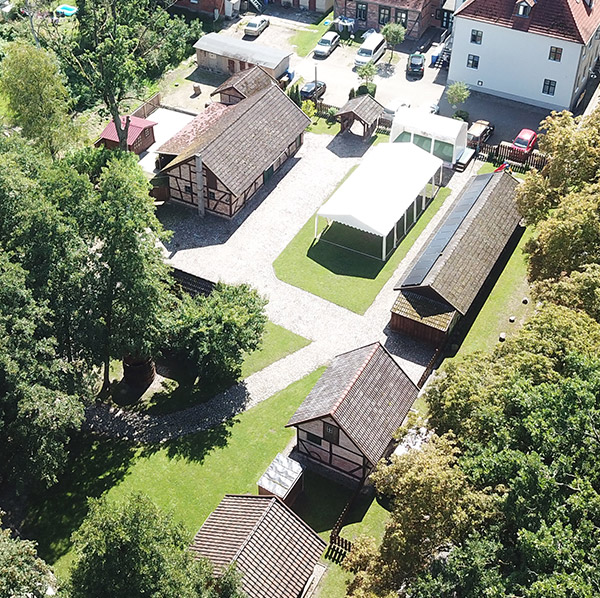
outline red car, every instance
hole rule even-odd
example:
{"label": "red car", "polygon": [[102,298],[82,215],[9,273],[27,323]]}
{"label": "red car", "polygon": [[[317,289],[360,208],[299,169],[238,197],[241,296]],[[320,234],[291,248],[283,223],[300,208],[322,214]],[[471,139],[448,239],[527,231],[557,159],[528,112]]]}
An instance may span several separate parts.
{"label": "red car", "polygon": [[533,149],[537,140],[537,135],[535,131],[528,129],[522,129],[512,143],[512,149],[515,150],[526,153],[530,153]]}

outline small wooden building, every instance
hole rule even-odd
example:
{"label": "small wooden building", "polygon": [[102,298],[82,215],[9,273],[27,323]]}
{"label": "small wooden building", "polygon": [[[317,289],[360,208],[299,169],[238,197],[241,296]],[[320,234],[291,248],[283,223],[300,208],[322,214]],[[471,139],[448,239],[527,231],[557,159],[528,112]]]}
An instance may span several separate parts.
{"label": "small wooden building", "polygon": [[384,112],[384,107],[370,95],[366,94],[355,97],[351,99],[337,112],[336,117],[340,123],[342,133],[350,129],[357,119],[363,126],[363,138],[368,139],[375,133],[380,119]]}
{"label": "small wooden building", "polygon": [[393,444],[393,435],[401,425],[418,395],[418,389],[394,359],[380,343],[374,343],[337,356],[287,424],[297,428],[297,451],[306,458],[306,463],[325,473],[334,472],[336,476],[351,484],[356,484],[365,479],[379,460],[390,452]]}
{"label": "small wooden building", "polygon": [[[124,128],[126,123],[126,119],[130,118],[127,140],[127,149],[139,155],[150,147],[155,142],[154,127],[157,123],[134,116],[121,117],[122,127]],[[110,149],[115,149],[119,147],[119,141],[116,128],[114,121],[111,121],[102,132],[99,139],[95,144],[96,146],[103,145]]]}
{"label": "small wooden building", "polygon": [[241,576],[242,589],[249,598],[300,598],[311,583],[315,569],[326,546],[325,542],[297,515],[279,499],[274,496],[229,495],[225,496],[219,505],[209,516],[196,535],[190,547],[195,558],[205,558],[212,562],[217,575],[234,562]]}
{"label": "small wooden building", "polygon": [[211,97],[219,95],[219,101],[223,104],[230,105],[235,104],[245,99],[269,86],[278,83],[265,70],[260,67],[255,67],[238,72],[228,79],[211,93]]}
{"label": "small wooden building", "polygon": [[291,507],[303,489],[303,466],[296,461],[285,455],[278,453],[258,482],[258,491],[259,495],[269,495],[276,496],[282,500],[287,506]]}
{"label": "small wooden building", "polygon": [[304,130],[311,121],[289,98],[277,85],[270,85],[231,106],[219,103],[212,104],[176,135],[158,149],[160,167],[169,180],[169,198],[196,208],[201,216],[206,212],[228,218],[232,217],[247,204],[250,199],[302,145]]}
{"label": "small wooden building", "polygon": [[193,45],[196,51],[197,63],[199,67],[213,71],[232,75],[236,73],[259,65],[272,77],[277,80],[283,76],[285,72],[289,71],[291,52],[263,45],[254,41],[246,41],[227,35],[223,35],[213,32],[203,36]]}
{"label": "small wooden building", "polygon": [[394,288],[400,292],[391,311],[390,328],[439,346],[443,344],[459,318],[467,313],[490,273],[518,227],[521,219],[515,200],[515,193],[519,182],[505,171],[472,177],[406,270],[406,274]]}

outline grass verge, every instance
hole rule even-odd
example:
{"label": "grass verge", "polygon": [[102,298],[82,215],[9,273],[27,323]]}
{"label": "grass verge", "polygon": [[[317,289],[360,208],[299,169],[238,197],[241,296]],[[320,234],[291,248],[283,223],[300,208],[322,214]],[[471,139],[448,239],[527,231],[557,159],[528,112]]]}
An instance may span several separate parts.
{"label": "grass verge", "polygon": [[[273,263],[275,273],[280,280],[300,288],[359,314],[364,314],[384,285],[393,274],[401,261],[450,193],[449,189],[441,188],[434,200],[385,263],[373,258],[357,254],[345,249],[325,243],[314,243],[314,216],[310,219]],[[319,233],[325,228],[325,221],[320,218]]]}
{"label": "grass verge", "polygon": [[297,55],[303,57],[307,56],[313,49],[319,40],[330,28],[333,17],[333,11],[327,15],[323,17],[315,24],[309,25],[295,33],[289,40],[289,43],[296,48],[295,49]]}

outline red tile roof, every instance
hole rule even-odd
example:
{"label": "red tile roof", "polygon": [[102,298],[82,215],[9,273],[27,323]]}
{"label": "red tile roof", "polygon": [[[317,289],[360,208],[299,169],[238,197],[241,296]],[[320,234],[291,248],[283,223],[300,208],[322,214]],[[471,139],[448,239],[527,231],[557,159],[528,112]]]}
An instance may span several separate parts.
{"label": "red tile roof", "polygon": [[468,0],[455,12],[456,16],[464,17],[505,27],[585,44],[589,41],[600,24],[600,5],[594,4],[592,8],[583,0],[539,0],[534,4],[528,17],[521,17],[516,14],[517,2],[513,0]]}
{"label": "red tile roof", "polygon": [[[146,128],[155,126],[157,123],[134,116],[130,116],[130,125],[129,125],[127,141],[128,146],[132,145],[142,132]],[[100,138],[106,140],[117,142],[119,141],[114,120],[111,121],[101,134]],[[126,115],[121,118],[122,127],[125,127]]]}
{"label": "red tile roof", "polygon": [[234,561],[242,577],[242,587],[249,598],[295,598],[299,596],[310,577],[327,544],[309,526],[278,498],[272,496],[226,495],[218,506],[207,519],[194,538],[190,548],[196,558],[208,558],[213,564],[217,572],[221,572]]}

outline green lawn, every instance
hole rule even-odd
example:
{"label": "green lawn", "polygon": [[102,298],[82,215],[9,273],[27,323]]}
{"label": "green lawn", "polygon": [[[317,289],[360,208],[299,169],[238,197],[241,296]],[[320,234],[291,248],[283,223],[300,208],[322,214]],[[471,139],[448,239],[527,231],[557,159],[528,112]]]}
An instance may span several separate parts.
{"label": "green lawn", "polygon": [[[275,261],[273,265],[277,276],[281,280],[298,287],[357,313],[364,314],[384,285],[394,273],[400,262],[447,197],[451,190],[442,187],[434,200],[385,263],[380,260],[365,256],[322,242],[314,243],[314,216],[309,220]],[[325,228],[325,221],[320,218],[319,233]]]}
{"label": "green lawn", "polygon": [[[116,403],[129,409],[155,414],[171,413],[211,399],[215,395],[234,384],[236,380],[213,380],[205,382],[192,379],[185,367],[167,360],[158,361],[158,368],[165,376],[165,380],[160,388],[152,386],[141,394],[121,381],[123,371],[121,361],[115,361],[111,368],[111,379],[115,380],[112,390],[112,398]],[[245,356],[242,368],[241,378],[244,379],[292,353],[308,345],[311,341],[269,321],[266,325],[262,345],[259,349]],[[164,371],[163,367],[168,367],[168,374]]]}
{"label": "green lawn", "polygon": [[[314,48],[319,40],[330,28],[333,17],[333,13],[330,13],[323,17],[316,23],[312,25],[309,25],[295,33],[289,40],[290,45],[295,46],[296,55],[303,57],[308,55]],[[328,24],[324,23],[328,20]]]}
{"label": "green lawn", "polygon": [[59,578],[65,579],[72,556],[69,537],[80,525],[87,511],[87,498],[106,495],[109,501],[119,501],[132,492],[143,492],[162,508],[173,513],[175,520],[182,522],[189,533],[190,539],[226,493],[255,493],[257,481],[277,453],[285,448],[294,435],[294,431],[283,427],[322,374],[323,368],[303,378],[254,408],[215,429],[156,446],[141,448],[106,440],[86,439],[80,443],[78,454],[69,465],[61,483],[44,493],[42,498],[32,500],[25,526],[27,537],[38,540],[40,556],[55,566]]}

